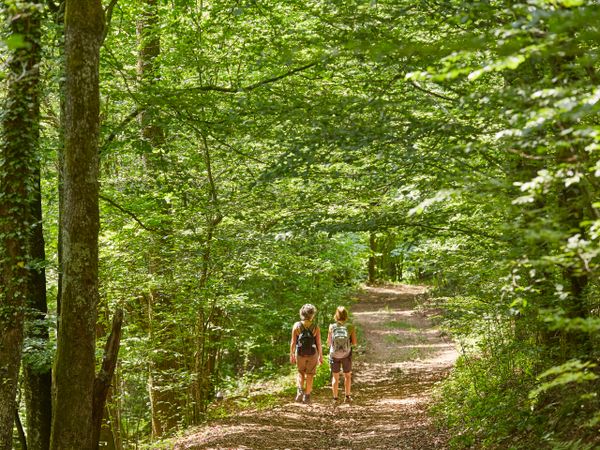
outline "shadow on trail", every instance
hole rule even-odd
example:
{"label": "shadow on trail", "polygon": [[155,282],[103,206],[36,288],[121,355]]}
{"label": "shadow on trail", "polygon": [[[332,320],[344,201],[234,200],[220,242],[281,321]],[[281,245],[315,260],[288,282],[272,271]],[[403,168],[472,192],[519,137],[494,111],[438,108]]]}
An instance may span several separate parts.
{"label": "shadow on trail", "polygon": [[424,287],[406,286],[389,287],[366,287],[358,296],[358,301],[353,308],[353,318],[363,331],[364,342],[354,361],[353,403],[349,404],[332,404],[330,389],[321,389],[313,393],[313,405],[305,405],[289,402],[264,410],[246,410],[226,419],[214,421],[180,440],[174,448],[180,450],[219,448],[236,449],[375,449],[446,449],[448,436],[436,427],[427,413],[434,384],[445,378],[453,365],[457,355],[452,343],[447,341],[432,325],[429,312],[420,302],[426,293]]}

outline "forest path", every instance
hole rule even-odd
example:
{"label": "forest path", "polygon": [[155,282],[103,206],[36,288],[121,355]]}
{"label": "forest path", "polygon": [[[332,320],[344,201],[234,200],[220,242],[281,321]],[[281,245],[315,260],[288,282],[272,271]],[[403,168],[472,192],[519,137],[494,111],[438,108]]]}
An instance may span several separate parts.
{"label": "forest path", "polygon": [[311,405],[293,403],[293,398],[288,402],[266,410],[247,410],[222,420],[212,422],[194,433],[180,440],[175,448],[179,450],[202,449],[392,449],[447,449],[447,435],[437,429],[427,413],[432,388],[435,383],[446,377],[457,356],[453,344],[444,339],[428,318],[434,312],[419,306],[425,292],[424,287],[410,286],[366,287],[358,295],[358,301],[352,308],[354,321],[362,330],[363,342],[353,360],[353,403],[333,405],[329,387],[314,391]]}

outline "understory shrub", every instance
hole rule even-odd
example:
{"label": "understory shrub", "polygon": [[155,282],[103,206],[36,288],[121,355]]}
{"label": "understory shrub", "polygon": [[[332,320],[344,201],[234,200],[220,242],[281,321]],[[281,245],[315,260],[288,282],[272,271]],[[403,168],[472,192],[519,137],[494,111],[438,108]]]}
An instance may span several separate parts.
{"label": "understory shrub", "polygon": [[[599,384],[598,369],[594,362],[571,359],[561,363],[554,351],[557,345],[553,340],[554,348],[542,340],[547,336],[541,332],[536,334],[531,331],[543,328],[530,317],[525,318],[511,311],[473,298],[445,298],[446,310],[444,325],[448,333],[453,335],[461,353],[450,376],[438,386],[433,412],[444,426],[450,431],[452,448],[513,449],[581,449],[598,448],[599,441],[598,426],[600,422]],[[529,334],[525,335],[522,329],[527,329]]]}

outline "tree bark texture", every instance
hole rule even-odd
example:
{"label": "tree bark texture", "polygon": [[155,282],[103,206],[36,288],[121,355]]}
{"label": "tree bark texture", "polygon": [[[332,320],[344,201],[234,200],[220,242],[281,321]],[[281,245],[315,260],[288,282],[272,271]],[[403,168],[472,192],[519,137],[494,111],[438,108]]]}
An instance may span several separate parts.
{"label": "tree bark texture", "polygon": [[20,417],[18,410],[16,410],[15,413],[15,425],[17,429],[18,439],[18,440],[20,444],[20,450],[27,450],[28,448],[27,443],[27,439]]}
{"label": "tree bark texture", "polygon": [[94,387],[93,420],[94,427],[93,434],[94,447],[98,449],[106,401],[115,371],[117,363],[121,337],[121,332],[123,320],[123,311],[118,308],[113,319],[112,328],[104,350],[104,354],[101,368],[95,380]]}
{"label": "tree bark texture", "polygon": [[52,426],[51,448],[55,450],[71,448],[84,450],[93,448],[93,427],[92,418],[95,371],[95,331],[98,296],[98,235],[99,225],[98,190],[99,79],[99,52],[102,41],[104,26],[104,14],[100,0],[67,0],[65,14],[65,91],[63,209],[62,220],[62,261],[63,277],[61,289],[61,307],[54,372],[54,412]]}
{"label": "tree bark texture", "polygon": [[9,12],[9,30],[12,35],[20,35],[26,45],[11,50],[7,64],[7,90],[2,119],[2,138],[0,150],[0,238],[2,242],[0,249],[0,450],[11,450],[13,426],[15,420],[17,383],[21,359],[24,330],[24,316],[28,291],[29,269],[30,265],[28,246],[32,221],[31,206],[34,190],[33,169],[36,165],[39,129],[39,65],[40,8],[37,2],[18,3]]}
{"label": "tree bark texture", "polygon": [[[61,76],[59,80],[60,102],[59,144],[57,151],[58,155],[58,212],[58,224],[59,222],[57,249],[58,274],[57,285],[57,296],[56,300],[57,306],[57,315],[60,316],[63,272],[62,267],[62,220],[64,205],[63,183],[64,175],[64,143],[65,139],[64,135],[65,113],[65,77]],[[55,22],[61,29],[62,42],[64,42],[64,24],[65,4],[64,0],[57,6],[55,13]],[[65,57],[65,50],[64,45],[61,45],[60,54],[60,58],[62,62],[63,74],[66,68],[64,63]]]}
{"label": "tree bark texture", "polygon": [[[140,83],[150,86],[158,77],[158,70],[155,59],[160,55],[160,36],[158,32],[159,18],[157,4],[157,0],[142,0],[142,14],[136,25],[136,29],[139,48],[137,70],[138,76]],[[148,154],[153,148],[163,143],[164,139],[164,132],[162,128],[155,123],[155,111],[152,107],[143,109],[140,113],[139,118],[141,129],[142,142],[145,147]],[[149,158],[157,158],[155,156]]]}

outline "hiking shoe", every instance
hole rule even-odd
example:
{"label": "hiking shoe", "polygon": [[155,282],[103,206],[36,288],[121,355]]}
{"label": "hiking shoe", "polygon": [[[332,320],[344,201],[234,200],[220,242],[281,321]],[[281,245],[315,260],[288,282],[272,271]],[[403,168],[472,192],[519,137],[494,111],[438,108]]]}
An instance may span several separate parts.
{"label": "hiking shoe", "polygon": [[350,403],[352,402],[352,398],[351,395],[346,395],[345,398],[344,402],[346,403]]}
{"label": "hiking shoe", "polygon": [[297,390],[297,394],[294,401],[299,403],[303,401],[303,397],[304,393],[303,393],[302,389],[298,388]]}
{"label": "hiking shoe", "polygon": [[302,400],[304,404],[310,404],[311,402],[310,394],[304,394],[303,399],[304,400]]}

